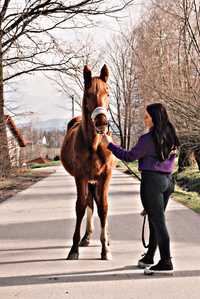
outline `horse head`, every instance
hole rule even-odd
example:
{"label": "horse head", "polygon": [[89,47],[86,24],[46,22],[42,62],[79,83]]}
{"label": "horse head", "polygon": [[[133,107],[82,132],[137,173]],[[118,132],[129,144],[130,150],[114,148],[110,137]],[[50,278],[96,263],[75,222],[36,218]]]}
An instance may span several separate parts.
{"label": "horse head", "polygon": [[102,68],[99,77],[92,77],[91,69],[86,65],[83,72],[84,78],[84,92],[83,107],[83,111],[85,115],[89,121],[93,126],[97,134],[102,134],[108,132],[109,116],[108,112],[109,104],[109,89],[107,83],[109,72],[107,67],[105,64]]}

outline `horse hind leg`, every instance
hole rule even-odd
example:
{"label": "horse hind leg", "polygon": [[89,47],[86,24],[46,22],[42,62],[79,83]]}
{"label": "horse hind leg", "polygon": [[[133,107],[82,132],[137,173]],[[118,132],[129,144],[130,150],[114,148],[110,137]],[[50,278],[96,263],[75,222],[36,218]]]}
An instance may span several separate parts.
{"label": "horse hind leg", "polygon": [[79,246],[84,247],[85,247],[89,246],[91,237],[94,230],[93,213],[94,207],[94,203],[93,198],[95,198],[96,186],[95,184],[89,184],[88,186],[88,190],[87,207],[87,214],[86,227],[86,231],[83,237],[80,242]]}

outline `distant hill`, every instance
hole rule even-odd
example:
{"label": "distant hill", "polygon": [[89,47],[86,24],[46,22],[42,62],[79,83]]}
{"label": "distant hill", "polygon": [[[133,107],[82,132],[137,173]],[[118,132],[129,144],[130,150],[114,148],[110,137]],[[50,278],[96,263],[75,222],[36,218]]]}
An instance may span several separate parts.
{"label": "distant hill", "polygon": [[[41,121],[39,120],[36,122],[32,122],[32,127],[35,129],[49,131],[56,129],[61,130],[65,130],[67,125],[68,121],[67,119],[51,119],[47,120]],[[30,123],[25,123],[20,125],[21,128],[25,127],[30,126]]]}

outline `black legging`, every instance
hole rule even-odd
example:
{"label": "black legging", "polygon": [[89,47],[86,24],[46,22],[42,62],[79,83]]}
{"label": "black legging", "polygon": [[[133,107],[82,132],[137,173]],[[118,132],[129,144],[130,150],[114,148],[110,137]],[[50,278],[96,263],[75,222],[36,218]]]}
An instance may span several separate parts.
{"label": "black legging", "polygon": [[171,258],[170,251],[170,240],[165,220],[165,214],[164,214],[170,195],[174,189],[174,185],[171,174],[163,174],[158,172],[148,171],[143,171],[142,174],[141,188],[140,193],[143,206],[148,216],[150,233],[149,240],[149,247],[147,253],[149,256],[154,257],[157,245],[158,244],[161,260],[165,260]]}

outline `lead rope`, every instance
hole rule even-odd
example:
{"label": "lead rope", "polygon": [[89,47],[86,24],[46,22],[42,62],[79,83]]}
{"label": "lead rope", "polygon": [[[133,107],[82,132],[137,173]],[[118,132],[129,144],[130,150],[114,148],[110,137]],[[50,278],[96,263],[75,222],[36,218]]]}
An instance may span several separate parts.
{"label": "lead rope", "polygon": [[146,213],[142,216],[145,218],[143,218],[142,233],[142,241],[144,248],[148,248],[149,246],[149,244],[146,244],[145,237],[145,226],[147,214]]}

